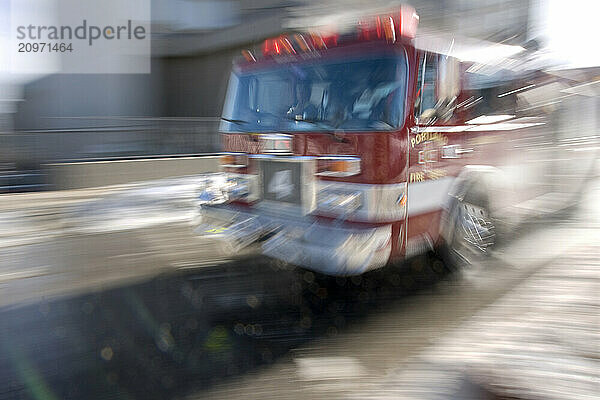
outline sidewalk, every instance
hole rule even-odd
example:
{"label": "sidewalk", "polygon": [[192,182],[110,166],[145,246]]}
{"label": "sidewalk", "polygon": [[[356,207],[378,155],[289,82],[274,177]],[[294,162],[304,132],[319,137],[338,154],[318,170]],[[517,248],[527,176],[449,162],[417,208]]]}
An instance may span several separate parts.
{"label": "sidewalk", "polygon": [[536,273],[493,305],[482,310],[466,324],[426,350],[392,371],[382,380],[373,384],[369,391],[350,395],[352,399],[477,399],[485,398],[516,399],[597,399],[600,392],[600,243],[596,242],[573,249],[567,254]]}

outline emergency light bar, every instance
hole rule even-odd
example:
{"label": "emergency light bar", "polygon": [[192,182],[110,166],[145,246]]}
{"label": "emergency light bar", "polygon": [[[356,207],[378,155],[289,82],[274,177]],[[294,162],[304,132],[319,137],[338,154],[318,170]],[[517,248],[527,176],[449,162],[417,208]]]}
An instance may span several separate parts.
{"label": "emergency light bar", "polygon": [[[317,51],[354,43],[369,41],[385,41],[389,43],[394,43],[402,37],[410,39],[415,38],[419,17],[414,8],[404,5],[397,11],[382,14],[361,19],[348,28],[332,33],[315,31],[307,33],[296,33],[289,35],[283,35],[265,40],[262,47],[262,53],[264,57],[269,57],[281,55],[289,55]],[[256,61],[254,57],[249,55],[246,50],[243,54],[247,61]]]}

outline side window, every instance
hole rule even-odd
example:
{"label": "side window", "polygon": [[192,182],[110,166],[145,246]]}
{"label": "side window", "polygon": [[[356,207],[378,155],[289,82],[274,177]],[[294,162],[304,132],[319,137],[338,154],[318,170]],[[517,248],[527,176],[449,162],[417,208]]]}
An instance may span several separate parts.
{"label": "side window", "polygon": [[516,114],[519,88],[527,87],[529,82],[520,80],[511,75],[498,72],[499,73],[488,75],[473,73],[465,73],[465,86],[464,91],[467,95],[466,101],[462,101],[459,107],[463,112],[468,112],[471,119],[483,115],[490,115],[507,114],[512,115]]}
{"label": "side window", "polygon": [[419,90],[418,109],[416,115],[418,115],[421,123],[429,124],[436,123],[446,123],[453,118],[456,103],[460,90],[459,62],[455,57],[433,53],[425,53],[421,60],[419,71]]}
{"label": "side window", "polygon": [[430,112],[435,108],[437,101],[437,86],[438,64],[438,58],[437,54],[425,53],[420,62],[418,74],[418,80],[417,85],[418,89],[417,96],[417,104],[416,115],[421,116],[425,111]]}

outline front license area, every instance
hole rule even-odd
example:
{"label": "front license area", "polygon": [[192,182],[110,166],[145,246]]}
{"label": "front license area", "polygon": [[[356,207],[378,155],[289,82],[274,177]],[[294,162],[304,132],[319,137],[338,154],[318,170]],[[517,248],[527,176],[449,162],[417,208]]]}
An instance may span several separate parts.
{"label": "front license area", "polygon": [[301,191],[302,185],[302,162],[263,160],[261,163],[261,175],[262,181],[263,199],[268,201],[279,202],[301,206],[302,204],[302,195]]}

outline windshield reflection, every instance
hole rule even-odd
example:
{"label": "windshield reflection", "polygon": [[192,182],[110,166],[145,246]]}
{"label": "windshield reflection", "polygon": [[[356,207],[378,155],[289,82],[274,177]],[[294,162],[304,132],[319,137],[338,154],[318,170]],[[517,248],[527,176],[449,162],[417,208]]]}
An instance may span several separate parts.
{"label": "windshield reflection", "polygon": [[263,71],[244,74],[234,71],[231,81],[221,128],[223,132],[240,132],[299,131],[361,130],[378,131],[392,130],[400,127],[403,117],[403,99],[405,91],[406,67],[402,58],[361,59],[331,63],[321,61],[303,64],[283,65]]}

